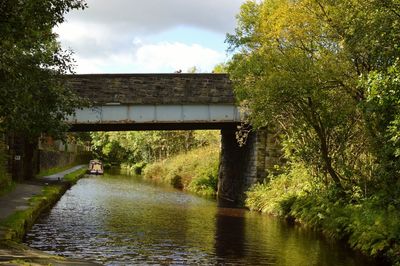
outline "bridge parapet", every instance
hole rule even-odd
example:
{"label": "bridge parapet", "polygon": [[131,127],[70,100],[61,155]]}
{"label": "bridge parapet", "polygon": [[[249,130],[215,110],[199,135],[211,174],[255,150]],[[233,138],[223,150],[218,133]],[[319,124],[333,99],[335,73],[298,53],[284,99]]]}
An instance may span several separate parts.
{"label": "bridge parapet", "polygon": [[213,74],[208,74],[92,74],[70,75],[66,76],[66,84],[80,96],[88,99],[99,105],[110,103],[119,103],[122,105],[151,105],[155,104],[162,105],[191,104],[228,104],[235,105],[235,99],[231,82],[227,74]]}

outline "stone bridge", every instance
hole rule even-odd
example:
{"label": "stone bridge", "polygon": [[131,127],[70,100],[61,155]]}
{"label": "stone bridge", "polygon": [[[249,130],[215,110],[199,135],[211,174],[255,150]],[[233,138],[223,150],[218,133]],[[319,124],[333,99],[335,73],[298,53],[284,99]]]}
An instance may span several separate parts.
{"label": "stone bridge", "polygon": [[129,130],[152,129],[208,129],[235,128],[240,121],[239,113],[235,101],[231,84],[227,76],[222,74],[98,74],[94,75],[81,75],[67,76],[67,85],[73,89],[79,95],[93,102],[93,107],[75,111],[76,115],[68,120],[72,125],[72,130]]}
{"label": "stone bridge", "polygon": [[241,202],[244,196],[244,192],[252,184],[264,180],[267,174],[279,160],[274,135],[266,130],[250,133],[246,145],[240,148],[236,141],[235,134],[240,121],[240,114],[235,101],[232,85],[227,75],[223,74],[87,74],[66,76],[66,84],[80,96],[92,101],[92,107],[76,111],[76,115],[67,120],[71,125],[71,131],[101,131],[124,130],[161,130],[184,129],[221,129],[221,155],[219,175],[218,194],[219,198],[235,205]]}

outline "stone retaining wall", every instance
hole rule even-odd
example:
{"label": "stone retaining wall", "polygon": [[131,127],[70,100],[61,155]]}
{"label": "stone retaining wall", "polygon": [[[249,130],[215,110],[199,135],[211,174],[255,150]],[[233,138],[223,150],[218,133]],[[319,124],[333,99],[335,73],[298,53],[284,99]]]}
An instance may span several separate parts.
{"label": "stone retaining wall", "polygon": [[71,152],[49,151],[40,150],[39,153],[39,167],[40,171],[45,170],[56,167],[62,167],[77,163],[81,164],[82,163],[88,163],[90,159],[91,154],[89,153],[79,154]]}

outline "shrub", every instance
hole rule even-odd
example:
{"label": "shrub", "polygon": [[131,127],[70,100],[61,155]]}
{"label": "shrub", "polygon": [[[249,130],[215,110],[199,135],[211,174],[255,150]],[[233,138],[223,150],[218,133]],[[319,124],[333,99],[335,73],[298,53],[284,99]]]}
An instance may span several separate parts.
{"label": "shrub", "polygon": [[146,165],[146,166],[143,171],[143,176],[146,178],[161,182],[164,176],[165,178],[166,174],[166,169],[164,166],[164,162],[162,161],[163,162],[158,162]]}
{"label": "shrub", "polygon": [[209,164],[205,165],[200,169],[199,170],[198,174],[193,178],[188,186],[187,190],[205,196],[215,196],[217,191],[218,183],[218,160],[215,160],[211,165]]}
{"label": "shrub", "polygon": [[138,175],[142,174],[142,172],[144,168],[146,165],[146,163],[144,162],[137,162],[139,163],[135,163],[132,167],[133,171],[136,175]]}
{"label": "shrub", "polygon": [[255,184],[247,193],[246,206],[252,210],[260,211],[261,212],[279,216],[288,216],[297,197],[307,193],[311,188],[311,184],[309,176],[306,169],[302,165],[294,164],[287,167],[290,167],[290,171],[271,178],[269,182],[265,184]]}

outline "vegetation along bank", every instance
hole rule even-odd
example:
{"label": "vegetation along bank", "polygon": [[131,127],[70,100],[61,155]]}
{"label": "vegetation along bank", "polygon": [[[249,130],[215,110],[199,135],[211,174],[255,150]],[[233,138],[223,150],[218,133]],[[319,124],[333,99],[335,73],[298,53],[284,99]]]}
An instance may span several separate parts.
{"label": "vegetation along bank", "polygon": [[176,188],[180,189],[208,197],[215,197],[217,192],[218,178],[219,154],[219,146],[207,146],[203,147],[197,148],[185,153],[184,153],[147,165],[144,170],[143,174],[144,178],[157,182],[166,183]]}
{"label": "vegetation along bank", "polygon": [[289,216],[300,222],[320,229],[333,237],[347,239],[351,246],[373,256],[383,256],[400,266],[400,65],[399,4],[395,1],[369,1],[353,0],[349,1],[307,0],[294,1],[286,0],[270,0],[266,1],[246,1],[241,7],[235,32],[227,36],[233,59],[226,65],[240,104],[249,111],[249,121],[255,128],[266,127],[280,133],[280,140],[287,165],[279,169],[278,174],[269,176],[271,182],[253,187],[248,194],[247,205],[252,209],[282,216]]}

